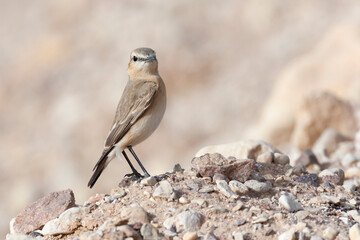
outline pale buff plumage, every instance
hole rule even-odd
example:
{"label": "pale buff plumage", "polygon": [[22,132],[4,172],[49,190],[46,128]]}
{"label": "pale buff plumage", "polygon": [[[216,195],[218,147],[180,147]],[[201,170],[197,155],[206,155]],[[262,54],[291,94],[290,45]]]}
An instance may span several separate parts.
{"label": "pale buff plumage", "polygon": [[123,93],[117,108],[113,125],[105,142],[103,153],[94,168],[94,172],[88,184],[90,188],[94,185],[96,181],[104,169],[115,156],[119,156],[127,147],[136,145],[144,140],[152,134],[158,126],[164,114],[166,106],[166,91],[164,83],[158,72],[158,64],[155,53],[152,49],[146,48],[137,48],[131,54],[128,66],[128,71],[129,79]]}

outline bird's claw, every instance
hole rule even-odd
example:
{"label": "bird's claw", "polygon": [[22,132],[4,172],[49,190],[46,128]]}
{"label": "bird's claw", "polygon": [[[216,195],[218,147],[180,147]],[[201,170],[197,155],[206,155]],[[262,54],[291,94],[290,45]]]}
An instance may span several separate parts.
{"label": "bird's claw", "polygon": [[145,176],[140,175],[142,174],[136,173],[135,172],[133,173],[125,174],[124,177],[128,178],[132,178],[136,180],[136,179],[140,179],[144,177]]}

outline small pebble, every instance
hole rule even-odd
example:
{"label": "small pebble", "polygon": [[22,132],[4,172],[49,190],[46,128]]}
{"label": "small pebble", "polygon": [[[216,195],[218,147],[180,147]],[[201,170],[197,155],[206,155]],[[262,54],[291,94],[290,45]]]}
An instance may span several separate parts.
{"label": "small pebble", "polygon": [[291,229],[285,232],[280,235],[279,234],[278,240],[295,240],[295,230]]}
{"label": "small pebble", "polygon": [[214,192],[214,188],[210,186],[202,188],[198,191],[201,193],[209,193]]}
{"label": "small pebble", "polygon": [[218,180],[216,183],[218,188],[220,192],[221,193],[227,197],[230,198],[237,199],[239,196],[231,190],[231,189],[225,180]]}
{"label": "small pebble", "polygon": [[274,163],[277,164],[284,165],[289,164],[290,160],[288,156],[284,154],[280,153],[274,153]]}
{"label": "small pebble", "polygon": [[303,208],[300,203],[296,201],[289,196],[287,195],[282,195],[279,199],[280,206],[281,206],[290,212],[294,212],[299,210],[303,210]]}
{"label": "small pebble", "polygon": [[249,192],[249,188],[244,184],[236,180],[231,180],[229,183],[229,185],[232,191],[233,191],[237,194],[247,194]]}
{"label": "small pebble", "polygon": [[198,238],[198,234],[195,232],[186,232],[183,237],[183,240],[196,240]]}
{"label": "small pebble", "polygon": [[242,220],[236,220],[236,224],[235,222],[236,226],[240,226],[245,224],[247,221],[244,219],[240,219]]}
{"label": "small pebble", "polygon": [[274,159],[274,154],[271,152],[265,152],[261,154],[256,158],[256,162],[263,163],[272,163]]}
{"label": "small pebble", "polygon": [[249,233],[245,231],[239,232],[241,231],[236,231],[232,233],[234,240],[242,240],[249,239]]}
{"label": "small pebble", "polygon": [[298,221],[301,221],[307,218],[310,214],[308,211],[302,210],[300,211],[299,211],[294,215],[295,217]]}
{"label": "small pebble", "polygon": [[326,169],[320,172],[319,175],[323,182],[329,182],[338,185],[342,185],[344,181],[345,175],[343,170],[339,168],[333,168],[329,169]]}
{"label": "small pebble", "polygon": [[183,226],[186,231],[195,231],[199,230],[202,224],[203,220],[203,216],[199,213],[193,210],[188,210],[179,214],[176,218],[176,225],[177,229],[179,229]]}
{"label": "small pebble", "polygon": [[193,203],[197,204],[201,207],[206,207],[208,206],[208,202],[204,199],[200,198],[196,198],[192,200],[191,203]]}
{"label": "small pebble", "polygon": [[207,232],[209,233],[205,234],[203,240],[221,240],[213,233],[211,232]]}
{"label": "small pebble", "polygon": [[256,180],[249,180],[245,182],[245,185],[251,190],[255,192],[262,193],[267,192],[272,189],[271,183],[267,182],[260,182]]}
{"label": "small pebble", "polygon": [[216,215],[219,214],[228,212],[229,211],[225,208],[221,206],[217,206],[209,208],[206,212],[206,216]]}
{"label": "small pebble", "polygon": [[140,181],[140,184],[144,186],[154,186],[157,182],[156,178],[154,176],[150,176],[150,177],[145,178]]}
{"label": "small pebble", "polygon": [[276,234],[276,233],[273,229],[269,229],[265,232],[265,236],[268,236]]}
{"label": "small pebble", "polygon": [[339,232],[338,230],[337,230],[333,227],[327,227],[324,231],[323,235],[324,239],[334,240],[335,239]]}
{"label": "small pebble", "polygon": [[236,212],[242,209],[244,205],[243,203],[239,201],[239,203],[238,201],[235,207],[233,207],[232,212]]}
{"label": "small pebble", "polygon": [[219,173],[215,173],[213,177],[213,182],[217,182],[219,180],[226,180],[224,181],[229,182],[229,178],[228,177],[224,175]]}
{"label": "small pebble", "polygon": [[184,204],[186,204],[190,202],[187,198],[182,196],[182,197],[179,198],[179,203]]}
{"label": "small pebble", "polygon": [[252,221],[252,224],[263,223],[267,222],[269,219],[265,217],[261,216],[257,217]]}

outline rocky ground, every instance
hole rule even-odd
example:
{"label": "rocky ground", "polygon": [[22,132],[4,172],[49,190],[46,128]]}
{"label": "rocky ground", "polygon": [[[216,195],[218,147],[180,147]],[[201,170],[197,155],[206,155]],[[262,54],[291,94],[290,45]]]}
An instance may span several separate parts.
{"label": "rocky ground", "polygon": [[18,239],[146,239],[203,239],[211,240],[220,239],[279,239],[283,240],[304,239],[318,240],[323,239],[360,239],[360,167],[360,130],[354,138],[348,138],[331,129],[326,129],[315,144],[316,148],[304,150],[297,159],[291,159],[266,142],[260,141],[244,141],[229,145],[226,152],[226,144],[216,149],[229,155],[229,146],[236,150],[232,156],[225,157],[218,153],[203,153],[203,148],[191,162],[192,168],[183,170],[177,163],[168,173],[136,181],[125,177],[117,188],[106,194],[97,194],[83,204],[76,204],[72,191],[68,190],[51,194],[30,205],[10,222],[10,232],[7,236],[7,240]]}

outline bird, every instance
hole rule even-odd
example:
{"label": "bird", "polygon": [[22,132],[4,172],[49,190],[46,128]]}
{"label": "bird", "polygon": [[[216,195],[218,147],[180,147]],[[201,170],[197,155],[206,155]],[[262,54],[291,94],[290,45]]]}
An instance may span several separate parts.
{"label": "bird", "polygon": [[[159,125],[165,112],[166,106],[166,88],[164,82],[160,76],[158,70],[158,63],[155,51],[150,48],[137,48],[131,52],[128,67],[128,80],[117,107],[113,124],[105,141],[104,148],[100,158],[93,169],[93,173],[88,183],[88,187],[92,188],[101,174],[114,157],[121,158],[122,154],[132,170],[132,174],[127,174],[124,176],[132,176],[136,179],[150,176],[133,149],[133,147],[148,138],[156,129]],[[140,174],[132,164],[124,150],[128,149],[138,163],[144,174],[144,176]]]}

